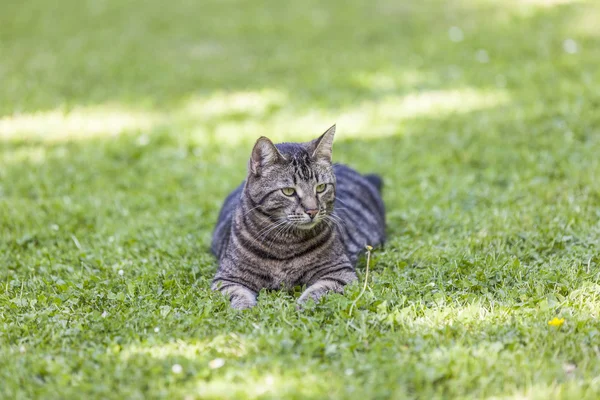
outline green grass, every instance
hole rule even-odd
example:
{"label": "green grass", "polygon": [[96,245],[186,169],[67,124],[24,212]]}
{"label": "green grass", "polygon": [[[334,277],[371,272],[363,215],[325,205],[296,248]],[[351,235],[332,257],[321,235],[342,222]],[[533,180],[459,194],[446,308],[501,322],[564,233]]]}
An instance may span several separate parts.
{"label": "green grass", "polygon": [[[600,9],[592,2],[548,1],[297,1],[123,1],[28,0],[3,4],[0,22],[0,398],[468,398],[595,399],[600,397],[600,38]],[[241,313],[230,309],[226,300],[208,289],[217,264],[209,253],[210,234],[224,196],[242,180],[252,142],[262,134],[277,140],[304,140],[315,136],[336,121],[338,126],[334,157],[363,171],[384,175],[390,242],[374,252],[367,290],[349,313],[362,287],[366,261],[359,263],[360,283],[299,313],[295,308],[294,293],[261,293],[257,307]],[[561,327],[547,325],[554,316],[566,319]]]}

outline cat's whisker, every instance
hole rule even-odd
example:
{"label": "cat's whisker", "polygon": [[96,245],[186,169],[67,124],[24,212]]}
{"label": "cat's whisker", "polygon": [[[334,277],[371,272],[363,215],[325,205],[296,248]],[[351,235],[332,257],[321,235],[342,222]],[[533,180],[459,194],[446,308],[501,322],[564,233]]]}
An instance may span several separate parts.
{"label": "cat's whisker", "polygon": [[285,224],[283,228],[279,230],[278,231],[275,236],[271,241],[271,245],[281,236],[285,236],[296,228],[296,224],[292,223],[287,223],[289,224]]}
{"label": "cat's whisker", "polygon": [[331,214],[330,219],[336,226],[340,231],[345,231],[347,227],[346,223],[338,217],[334,215],[332,215]]}
{"label": "cat's whisker", "polygon": [[242,217],[246,217],[250,212],[254,211],[260,207],[261,207],[261,205],[257,205],[259,206],[256,206],[250,209],[242,215],[244,216]]}
{"label": "cat's whisker", "polygon": [[[260,237],[262,233],[273,227],[273,224],[270,224],[261,229],[256,234],[257,237]],[[277,225],[280,221],[277,221],[276,224]]]}
{"label": "cat's whisker", "polygon": [[281,236],[285,235],[286,232],[293,227],[293,224],[286,224],[276,232],[274,237],[273,238],[270,243],[269,248],[272,246],[276,239],[277,239]]}
{"label": "cat's whisker", "polygon": [[[334,220],[328,216],[326,216],[323,220],[332,226],[339,229],[339,224]],[[331,225],[332,224],[334,225]]]}
{"label": "cat's whisker", "polygon": [[328,226],[330,230],[335,230],[335,226],[331,220],[327,218],[323,218],[323,220],[322,221]]}
{"label": "cat's whisker", "polygon": [[341,198],[337,197],[336,196],[336,200],[334,201],[339,202],[344,205],[348,206],[349,205],[344,202],[344,200],[343,202]]}
{"label": "cat's whisker", "polygon": [[[259,241],[262,242],[262,240],[268,238],[268,235],[277,228],[278,228],[283,225],[287,222],[284,218],[274,224],[267,227],[268,229],[265,231],[266,228],[260,231],[256,238],[254,239],[252,243],[254,244]],[[264,232],[261,235],[260,232]]]}
{"label": "cat's whisker", "polygon": [[347,227],[347,224],[345,220],[344,220],[340,217],[334,213],[332,213],[328,215],[328,216],[340,224],[341,227]]}
{"label": "cat's whisker", "polygon": [[265,238],[278,228],[285,225],[288,222],[285,220],[281,220],[271,226],[271,229],[270,229],[265,232],[260,236],[258,237],[263,239]]}
{"label": "cat's whisker", "polygon": [[340,207],[336,206],[334,209],[334,211],[342,210],[353,211],[350,208],[346,207]]}

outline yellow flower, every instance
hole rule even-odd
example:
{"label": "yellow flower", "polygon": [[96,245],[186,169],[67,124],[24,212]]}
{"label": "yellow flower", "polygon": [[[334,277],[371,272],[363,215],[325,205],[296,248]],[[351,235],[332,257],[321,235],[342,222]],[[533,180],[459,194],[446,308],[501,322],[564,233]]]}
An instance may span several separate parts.
{"label": "yellow flower", "polygon": [[556,327],[559,327],[563,325],[565,321],[564,317],[560,319],[556,317],[553,318],[553,319],[548,322],[548,325]]}

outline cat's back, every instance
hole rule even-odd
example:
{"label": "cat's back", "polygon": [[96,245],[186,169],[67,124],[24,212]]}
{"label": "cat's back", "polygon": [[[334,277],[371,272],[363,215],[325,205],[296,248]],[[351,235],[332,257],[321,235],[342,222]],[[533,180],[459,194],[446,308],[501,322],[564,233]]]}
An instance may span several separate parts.
{"label": "cat's back", "polygon": [[240,184],[234,191],[230,193],[223,203],[212,238],[211,249],[212,252],[219,260],[226,249],[228,244],[231,233],[232,217],[240,201],[245,183]]}
{"label": "cat's back", "polygon": [[336,189],[335,212],[338,230],[341,239],[352,261],[355,262],[360,252],[364,250],[366,245],[375,246],[382,244],[385,239],[385,209],[381,193],[382,181],[377,175],[363,175],[348,166],[340,164],[334,164],[334,171],[336,178]]}

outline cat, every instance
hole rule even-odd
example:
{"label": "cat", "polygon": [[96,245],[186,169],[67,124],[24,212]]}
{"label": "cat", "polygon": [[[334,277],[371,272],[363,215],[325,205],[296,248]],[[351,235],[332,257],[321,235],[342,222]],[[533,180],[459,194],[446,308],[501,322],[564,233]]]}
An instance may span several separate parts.
{"label": "cat", "polygon": [[211,287],[229,296],[232,308],[243,309],[255,306],[260,289],[287,289],[299,285],[308,286],[298,299],[299,308],[310,298],[316,302],[329,291],[341,293],[346,285],[358,279],[354,269],[358,258],[367,245],[374,246],[383,244],[385,237],[385,210],[381,194],[382,180],[378,175],[362,175],[347,166],[332,163],[332,147],[336,128],[335,124],[317,139],[306,143],[282,143],[276,145],[264,136],[258,139],[253,148],[248,165],[247,179],[227,197],[220,212],[210,248],[220,263]]}

